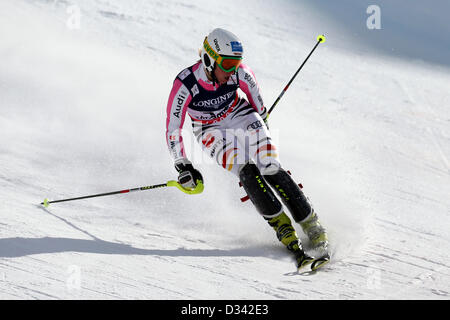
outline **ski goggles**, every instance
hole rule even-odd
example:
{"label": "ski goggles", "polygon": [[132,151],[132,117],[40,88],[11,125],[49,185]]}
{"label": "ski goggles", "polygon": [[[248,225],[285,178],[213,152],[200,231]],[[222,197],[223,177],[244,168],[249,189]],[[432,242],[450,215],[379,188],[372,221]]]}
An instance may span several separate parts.
{"label": "ski goggles", "polygon": [[242,59],[242,56],[222,56],[217,53],[209,44],[206,37],[203,44],[204,48],[209,55],[216,61],[216,63],[223,71],[228,72],[236,71],[241,63]]}

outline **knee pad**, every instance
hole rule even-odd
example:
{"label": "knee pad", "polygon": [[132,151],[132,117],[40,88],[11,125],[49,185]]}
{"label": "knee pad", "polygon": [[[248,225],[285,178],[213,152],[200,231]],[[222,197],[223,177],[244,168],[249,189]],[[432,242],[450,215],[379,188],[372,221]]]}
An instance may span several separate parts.
{"label": "knee pad", "polygon": [[281,213],[282,209],[282,205],[265,180],[256,165],[252,163],[246,163],[241,169],[239,173],[240,181],[246,192],[249,198],[260,214],[265,217],[270,218]]}
{"label": "knee pad", "polygon": [[275,174],[267,175],[264,176],[265,180],[275,189],[280,196],[283,202],[287,207],[291,213],[295,221],[299,222],[303,220],[311,213],[313,209],[311,204],[304,194],[300,188],[291,177],[284,169],[280,168]]}

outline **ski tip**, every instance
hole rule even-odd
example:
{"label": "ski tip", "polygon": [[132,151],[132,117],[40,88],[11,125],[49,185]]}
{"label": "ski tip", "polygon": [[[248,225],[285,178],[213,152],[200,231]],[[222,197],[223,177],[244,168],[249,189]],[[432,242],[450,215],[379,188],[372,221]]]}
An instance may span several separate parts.
{"label": "ski tip", "polygon": [[324,35],[319,35],[317,38],[318,41],[322,43],[323,43],[327,40],[326,39]]}
{"label": "ski tip", "polygon": [[47,198],[45,198],[43,202],[40,204],[43,205],[46,209],[49,205],[49,199]]}

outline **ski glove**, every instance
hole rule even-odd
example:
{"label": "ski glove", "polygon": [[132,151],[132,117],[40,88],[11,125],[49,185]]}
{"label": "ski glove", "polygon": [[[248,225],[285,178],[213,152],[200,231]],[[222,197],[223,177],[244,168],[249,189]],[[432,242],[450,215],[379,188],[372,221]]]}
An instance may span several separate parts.
{"label": "ski glove", "polygon": [[176,163],[175,164],[175,169],[179,172],[178,181],[183,188],[194,188],[197,186],[197,182],[198,180],[203,183],[203,178],[201,174],[198,170],[194,169],[192,164],[188,160],[184,160],[184,161]]}

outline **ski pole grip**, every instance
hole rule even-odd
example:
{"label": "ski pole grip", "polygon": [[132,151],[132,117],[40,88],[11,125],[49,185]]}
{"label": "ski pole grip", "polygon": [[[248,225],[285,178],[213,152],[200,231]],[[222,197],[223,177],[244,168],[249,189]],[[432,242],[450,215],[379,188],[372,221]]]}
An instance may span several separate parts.
{"label": "ski pole grip", "polygon": [[199,194],[203,192],[204,188],[204,187],[203,183],[199,180],[197,180],[197,185],[194,189],[186,188],[182,187],[178,182],[174,180],[171,180],[167,182],[167,186],[172,186],[177,188],[181,191],[187,194]]}

